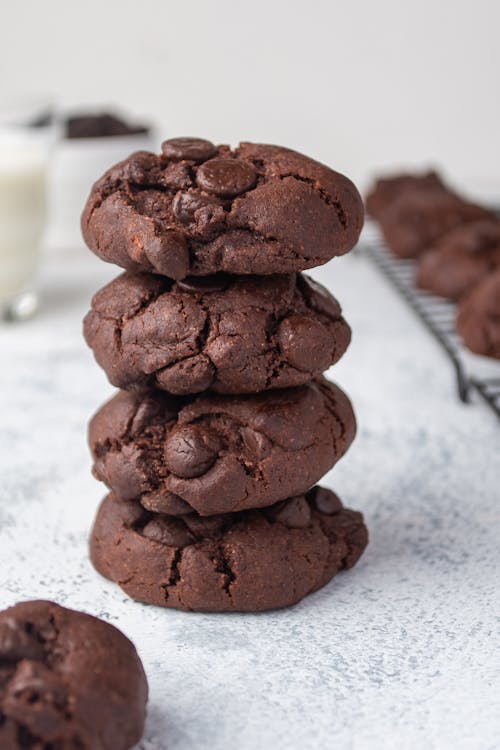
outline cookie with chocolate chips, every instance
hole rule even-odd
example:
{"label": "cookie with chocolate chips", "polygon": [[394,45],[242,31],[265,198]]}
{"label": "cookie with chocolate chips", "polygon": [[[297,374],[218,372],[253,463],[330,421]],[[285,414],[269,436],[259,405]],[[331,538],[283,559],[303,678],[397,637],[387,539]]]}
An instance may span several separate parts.
{"label": "cookie with chocolate chips", "polygon": [[500,268],[479,282],[461,301],[457,313],[457,330],[466,345],[472,352],[496,359],[500,359]]}
{"label": "cookie with chocolate chips", "polygon": [[194,513],[179,517],[147,512],[137,500],[124,501],[111,494],[106,497],[99,510],[91,536],[91,561],[101,574],[119,584],[126,593],[134,599],[156,605],[194,611],[262,611],[291,605],[323,586],[339,571],[354,566],[366,547],[368,535],[361,513],[344,508],[335,493],[323,488],[315,487],[308,492],[266,508],[203,518]]}
{"label": "cookie with chocolate chips", "polygon": [[220,275],[212,277],[195,277],[175,283],[164,277],[127,272],[110,283],[94,296],[91,309],[84,322],[84,336],[113,385],[121,388],[156,387],[173,394],[193,394],[209,389],[221,393],[248,393],[300,385],[319,375],[342,356],[350,340],[350,328],[342,317],[340,305],[322,286],[300,274],[277,275],[265,277]]}
{"label": "cookie with chocolate chips", "polygon": [[109,170],[93,187],[82,216],[82,234],[89,248],[104,260],[134,271],[152,272],[178,280],[190,275],[203,276],[220,272],[263,275],[294,272],[319,265],[350,250],[357,241],[363,222],[362,201],[355,187],[346,177],[303,155],[279,146],[242,143],[236,149],[195,138],[177,138],[163,142],[161,155],[139,151]]}
{"label": "cookie with chocolate chips", "polygon": [[26,747],[35,750],[130,750],[143,734],[148,688],[143,668],[133,644],[116,628],[94,617],[61,607],[49,601],[31,601],[18,604],[0,613],[0,747],[4,750],[19,750]]}
{"label": "cookie with chocolate chips", "polygon": [[500,266],[500,222],[497,218],[462,225],[448,233],[435,244],[432,249],[422,255],[419,260],[416,280],[418,286],[440,296],[453,300],[458,300],[478,283]]}
{"label": "cookie with chocolate chips", "polygon": [[90,423],[89,440],[94,460],[94,474],[123,499],[138,499],[146,509],[171,515],[181,515],[194,510],[201,515],[210,515],[266,506],[306,491],[343,456],[355,436],[355,419],[349,399],[338,387],[321,378],[298,387],[250,395],[226,396],[211,394],[205,396],[173,397],[159,391],[142,393],[121,391],[98,411]]}

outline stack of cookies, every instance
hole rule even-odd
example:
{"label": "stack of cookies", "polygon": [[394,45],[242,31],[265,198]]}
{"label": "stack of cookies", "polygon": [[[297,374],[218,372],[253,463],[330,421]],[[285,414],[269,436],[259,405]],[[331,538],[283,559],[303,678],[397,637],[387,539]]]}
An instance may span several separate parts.
{"label": "stack of cookies", "polygon": [[95,295],[84,325],[85,338],[112,383],[121,390],[91,419],[90,439],[95,475],[112,490],[100,507],[91,536],[91,558],[97,570],[120,585],[134,599],[163,606],[202,611],[259,611],[293,604],[357,561],[367,544],[367,531],[360,513],[346,509],[334,492],[314,485],[346,452],[355,435],[355,418],[347,395],[321,375],[346,351],[351,334],[337,301],[323,288],[299,272],[349,251],[357,241],[363,220],[362,201],[349,179],[298,153],[276,146],[243,143],[235,150],[200,139],[186,138],[164,141],[160,155],[140,151],[111,169],[94,185],[81,219],[85,243],[100,257],[127,270]]}

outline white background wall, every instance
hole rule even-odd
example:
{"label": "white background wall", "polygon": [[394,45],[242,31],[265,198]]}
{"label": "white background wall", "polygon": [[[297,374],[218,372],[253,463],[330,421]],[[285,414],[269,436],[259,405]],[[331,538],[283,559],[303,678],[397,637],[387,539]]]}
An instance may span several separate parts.
{"label": "white background wall", "polygon": [[462,187],[500,195],[500,3],[496,0],[422,0],[410,3],[399,0],[366,1],[290,0],[87,0],[77,3],[66,0],[3,2],[0,38],[0,72],[3,94],[50,93],[63,105],[111,101],[159,121],[165,135],[200,134],[220,142],[247,139],[283,143],[302,150],[345,171],[362,184],[375,168],[402,163],[437,163]]}

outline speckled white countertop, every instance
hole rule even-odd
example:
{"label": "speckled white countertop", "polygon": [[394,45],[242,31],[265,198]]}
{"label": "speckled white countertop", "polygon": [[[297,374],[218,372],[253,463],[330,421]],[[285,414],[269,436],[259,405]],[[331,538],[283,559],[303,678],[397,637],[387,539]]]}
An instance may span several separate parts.
{"label": "speckled white countertop", "polygon": [[500,747],[499,578],[500,424],[481,403],[462,406],[454,395],[451,370],[439,349],[365,258],[353,256],[335,261],[313,273],[336,293],[354,330],[354,342],[334,374],[352,397],[359,420],[359,436],[350,452],[326,479],[348,504],[365,512],[372,540],[359,565],[292,609],[259,615],[196,615],[148,607],[129,601],[119,588],[97,576],[85,554],[87,533],[104,488],[92,479],[85,437],[86,421],[111,390],[81,338],[81,321],[92,293],[118,272],[83,250],[49,256],[42,277],[43,306],[34,321],[0,329],[0,608],[22,599],[42,597],[96,614],[119,626],[136,643],[148,674],[151,691],[148,724],[141,750],[423,750],[492,750]]}

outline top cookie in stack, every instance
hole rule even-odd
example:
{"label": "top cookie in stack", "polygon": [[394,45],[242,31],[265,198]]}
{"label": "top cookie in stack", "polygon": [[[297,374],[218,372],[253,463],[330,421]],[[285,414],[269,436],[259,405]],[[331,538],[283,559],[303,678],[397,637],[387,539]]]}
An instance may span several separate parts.
{"label": "top cookie in stack", "polygon": [[243,143],[235,150],[200,139],[186,138],[164,141],[160,156],[140,151],[109,170],[93,187],[81,220],[85,241],[97,255],[128,270],[95,295],[83,327],[86,339],[111,382],[124,390],[98,411],[89,428],[95,475],[112,489],[96,518],[91,545],[93,563],[103,574],[116,581],[134,598],[167,606],[207,610],[255,610],[292,604],[331,578],[339,570],[354,564],[366,546],[367,534],[361,515],[344,508],[336,496],[313,486],[346,452],[355,435],[355,417],[346,394],[321,376],[346,351],[351,335],[338,303],[326,290],[299,272],[349,251],[357,241],[363,222],[363,206],[357,189],[346,177],[296,152],[276,146]]}
{"label": "top cookie in stack", "polygon": [[89,248],[103,259],[129,270],[150,272],[181,280],[190,275],[204,276],[223,271],[233,274],[271,274],[295,272],[314,267],[349,251],[356,242],[362,226],[363,212],[361,199],[353,183],[342,175],[296,152],[277,146],[243,143],[234,151],[228,146],[216,146],[202,139],[182,138],[165,141],[160,155],[140,151],[109,170],[94,186],[82,217],[83,236]]}

